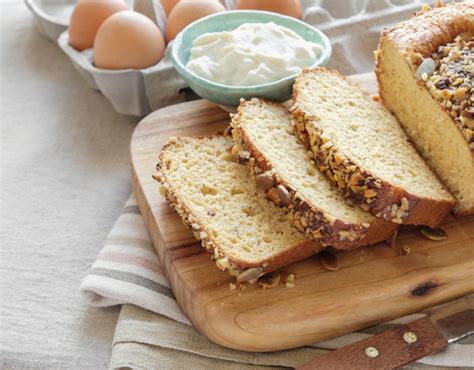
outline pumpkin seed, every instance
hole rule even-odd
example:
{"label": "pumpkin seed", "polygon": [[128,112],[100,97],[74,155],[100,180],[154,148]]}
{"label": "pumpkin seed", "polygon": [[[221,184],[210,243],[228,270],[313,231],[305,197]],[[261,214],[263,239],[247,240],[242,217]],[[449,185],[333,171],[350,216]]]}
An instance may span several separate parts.
{"label": "pumpkin seed", "polygon": [[437,241],[446,239],[447,238],[447,234],[443,229],[439,228],[433,228],[425,227],[420,230],[420,231],[423,236],[431,240]]}

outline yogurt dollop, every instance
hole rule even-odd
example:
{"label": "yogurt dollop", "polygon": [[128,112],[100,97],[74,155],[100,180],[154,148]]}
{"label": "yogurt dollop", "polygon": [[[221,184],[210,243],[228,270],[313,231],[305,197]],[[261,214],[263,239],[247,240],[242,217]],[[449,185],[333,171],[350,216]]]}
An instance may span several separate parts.
{"label": "yogurt dollop", "polygon": [[202,34],[193,41],[190,58],[187,64],[187,68],[197,75],[213,82],[233,86],[251,86],[275,81],[300,72],[304,68],[313,65],[322,54],[322,47],[318,44],[307,41],[289,29],[271,22],[267,23],[246,23],[231,31]]}

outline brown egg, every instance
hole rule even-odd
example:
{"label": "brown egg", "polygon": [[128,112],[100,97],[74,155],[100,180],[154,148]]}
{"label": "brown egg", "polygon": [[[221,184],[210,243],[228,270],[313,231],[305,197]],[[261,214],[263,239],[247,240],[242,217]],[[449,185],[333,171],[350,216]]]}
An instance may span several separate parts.
{"label": "brown egg", "polygon": [[122,11],[111,16],[103,23],[98,32],[94,44],[94,63],[98,68],[111,69],[142,69],[147,68],[159,62],[164,55],[165,47],[164,39],[159,29],[154,22],[145,16],[139,13],[131,11]]}
{"label": "brown egg", "polygon": [[166,40],[168,42],[175,38],[178,33],[188,25],[194,21],[211,14],[226,11],[225,7],[219,2],[215,0],[181,0],[172,10],[168,18],[166,33]]}
{"label": "brown egg", "polygon": [[246,9],[257,10],[269,11],[274,12],[293,17],[301,19],[302,13],[300,0],[239,0],[238,3],[237,8],[242,10]]}
{"label": "brown egg", "polygon": [[79,0],[72,14],[69,27],[69,42],[71,46],[80,51],[92,47],[94,42],[95,37],[98,30],[102,24],[108,17],[117,12],[129,9],[126,3],[122,0]]}
{"label": "brown egg", "polygon": [[180,0],[160,0],[162,6],[167,16],[169,16],[170,12],[179,1]]}

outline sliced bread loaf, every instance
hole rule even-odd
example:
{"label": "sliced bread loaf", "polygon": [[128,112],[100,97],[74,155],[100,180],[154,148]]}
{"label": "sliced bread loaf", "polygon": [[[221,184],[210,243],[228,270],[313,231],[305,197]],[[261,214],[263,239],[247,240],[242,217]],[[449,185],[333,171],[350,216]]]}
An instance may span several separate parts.
{"label": "sliced bread loaf", "polygon": [[320,244],[299,231],[287,221],[285,212],[268,201],[253,181],[249,181],[249,171],[246,166],[238,163],[230,152],[234,144],[231,137],[215,136],[208,138],[173,138],[162,149],[155,179],[162,183],[161,192],[184,221],[193,231],[195,236],[212,255],[220,269],[226,269],[240,281],[251,280],[263,274],[305,258],[323,248]]}
{"label": "sliced bread loaf", "polygon": [[421,154],[447,186],[457,201],[455,214],[474,214],[474,38],[474,2],[464,2],[451,4],[418,13],[411,19],[383,31],[378,51],[376,53],[376,72],[379,84],[380,95],[386,107],[395,114]]}
{"label": "sliced bread loaf", "polygon": [[395,118],[385,108],[357,86],[336,72],[321,68],[305,69],[296,80],[294,87],[292,114],[298,133],[304,142],[313,152],[319,168],[347,198],[374,215],[396,223],[438,225],[454,206],[454,200],[416,151]]}
{"label": "sliced bread loaf", "polygon": [[288,218],[300,230],[320,240],[322,244],[341,249],[350,249],[363,245],[371,244],[388,239],[395,231],[399,225],[373,216],[369,213],[348,204],[344,198],[318,169],[311,155],[299,139],[291,122],[291,116],[284,106],[254,98],[250,101],[242,100],[237,113],[233,118],[231,123],[233,136],[237,146],[234,150],[249,166],[255,177],[257,185],[265,191],[269,199],[287,212]]}

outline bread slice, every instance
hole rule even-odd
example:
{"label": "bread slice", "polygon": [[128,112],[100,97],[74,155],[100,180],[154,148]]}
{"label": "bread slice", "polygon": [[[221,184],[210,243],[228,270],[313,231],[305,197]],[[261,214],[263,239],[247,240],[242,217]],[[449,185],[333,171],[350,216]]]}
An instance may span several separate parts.
{"label": "bread slice", "polygon": [[329,181],[317,168],[312,157],[299,139],[291,122],[291,116],[284,106],[255,98],[249,101],[242,100],[237,113],[232,119],[233,135],[241,158],[245,158],[258,184],[267,194],[268,198],[287,212],[289,220],[300,230],[320,240],[322,244],[341,249],[349,249],[386,240],[394,233],[399,225],[373,216],[369,213],[348,204],[345,199],[332,185]]}
{"label": "bread slice", "polygon": [[454,200],[416,151],[395,118],[382,106],[356,85],[336,72],[321,68],[305,69],[295,81],[293,97],[294,103],[291,109],[297,130],[303,141],[313,152],[319,168],[347,198],[374,215],[396,223],[438,225],[454,206]]}
{"label": "bread slice", "polygon": [[237,163],[230,151],[234,144],[232,138],[220,136],[205,138],[194,138],[190,137],[172,138],[162,149],[155,179],[162,184],[161,192],[184,221],[193,231],[195,236],[212,255],[220,269],[226,269],[240,281],[251,280],[261,275],[305,258],[322,249],[321,244],[302,233],[289,223],[284,212],[266,199],[264,193],[259,190],[254,182],[249,180],[249,169],[244,165]]}
{"label": "bread slice", "polygon": [[444,182],[457,201],[455,214],[474,214],[474,88],[473,84],[474,68],[474,2],[451,4],[416,14],[413,18],[383,31],[376,57],[376,72],[379,84],[380,95],[386,107],[396,115],[418,150]]}

